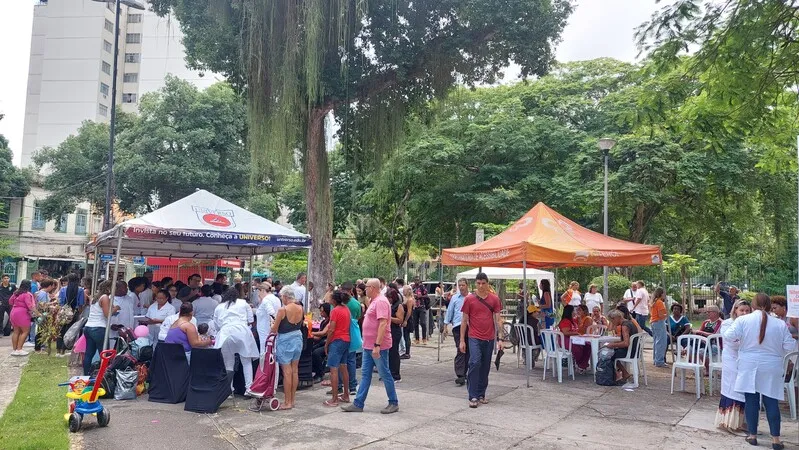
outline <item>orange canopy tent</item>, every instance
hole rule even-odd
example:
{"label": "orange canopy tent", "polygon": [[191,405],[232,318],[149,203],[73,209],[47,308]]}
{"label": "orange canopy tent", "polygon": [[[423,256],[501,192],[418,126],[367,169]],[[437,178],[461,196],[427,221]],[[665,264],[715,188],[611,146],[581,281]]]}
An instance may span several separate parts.
{"label": "orange canopy tent", "polygon": [[538,203],[526,214],[505,231],[481,243],[458,248],[444,249],[442,255],[442,265],[482,267],[512,267],[549,268],[591,266],[609,266],[613,267],[659,265],[662,261],[660,246],[637,244],[606,236],[583,227],[565,217],[542,203]]}

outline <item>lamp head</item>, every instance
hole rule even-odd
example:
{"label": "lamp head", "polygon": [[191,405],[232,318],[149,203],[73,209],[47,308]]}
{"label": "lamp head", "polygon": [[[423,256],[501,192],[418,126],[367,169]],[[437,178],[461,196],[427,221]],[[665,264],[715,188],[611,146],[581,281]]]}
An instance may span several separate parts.
{"label": "lamp head", "polygon": [[599,148],[604,151],[608,151],[614,147],[616,143],[617,142],[613,139],[609,138],[603,138],[599,139],[598,144]]}

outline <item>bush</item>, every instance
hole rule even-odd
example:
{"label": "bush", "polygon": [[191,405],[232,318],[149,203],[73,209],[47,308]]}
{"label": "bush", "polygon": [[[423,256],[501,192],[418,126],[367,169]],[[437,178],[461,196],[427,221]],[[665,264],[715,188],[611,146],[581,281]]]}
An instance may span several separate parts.
{"label": "bush", "polygon": [[335,278],[337,283],[341,283],[345,281],[352,281],[365,278],[382,276],[388,279],[395,276],[396,268],[393,257],[390,251],[385,248],[371,244],[364,248],[357,248],[351,247],[340,251],[336,251],[334,255],[335,265]]}
{"label": "bush", "polygon": [[[609,274],[608,279],[608,289],[609,299],[606,300],[606,305],[611,305],[615,306],[615,304],[622,300],[625,291],[629,288],[631,281],[622,275],[616,274]],[[604,280],[602,276],[597,276],[590,283],[598,286],[598,292],[602,293]]]}

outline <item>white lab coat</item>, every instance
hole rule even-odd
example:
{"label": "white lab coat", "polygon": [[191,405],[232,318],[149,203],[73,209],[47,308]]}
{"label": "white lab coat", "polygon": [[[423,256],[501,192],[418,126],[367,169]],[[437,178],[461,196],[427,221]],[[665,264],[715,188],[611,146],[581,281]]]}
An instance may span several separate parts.
{"label": "white lab coat", "polygon": [[214,323],[217,330],[215,348],[222,349],[223,358],[227,361],[237,353],[243,358],[259,358],[259,352],[249,324],[255,320],[252,309],[245,299],[238,299],[228,307],[227,303],[220,303],[214,311]]}
{"label": "white lab coat", "polygon": [[[738,349],[740,344],[739,340],[733,340],[722,338],[723,350],[721,355],[722,363],[721,390],[721,394],[728,398],[742,402],[746,401],[742,393],[736,392],[734,388],[737,375]],[[722,322],[719,333],[723,335],[726,330],[732,325],[733,319],[729,318]]]}
{"label": "white lab coat", "polygon": [[277,312],[281,306],[280,301],[275,295],[270,293],[265,296],[261,301],[255,313],[257,325],[257,331],[259,336],[261,353],[265,352],[265,342],[270,333],[271,328],[273,321],[277,314]]}
{"label": "white lab coat", "polygon": [[764,340],[759,344],[759,332],[763,315],[761,311],[755,311],[750,314],[737,318],[732,324],[722,335],[725,341],[740,340],[738,355],[737,374],[734,388],[736,392],[745,393],[757,393],[782,401],[784,397],[783,360],[785,354],[793,350],[796,344],[790,334],[786,325],[782,320],[772,317],[768,317]]}
{"label": "white lab coat", "polygon": [[[148,308],[146,315],[147,318],[163,321],[176,313],[172,305],[167,302],[160,309],[157,301]],[[148,325],[149,335],[151,342],[157,343],[161,328],[161,323]]]}
{"label": "white lab coat", "polygon": [[[135,328],[134,317],[136,315],[138,298],[132,292],[128,292],[125,296],[115,296],[113,302],[114,306],[118,306],[121,308],[116,315],[112,316],[112,325],[122,325],[131,331]],[[118,337],[118,333],[114,330],[110,330],[109,337]]]}

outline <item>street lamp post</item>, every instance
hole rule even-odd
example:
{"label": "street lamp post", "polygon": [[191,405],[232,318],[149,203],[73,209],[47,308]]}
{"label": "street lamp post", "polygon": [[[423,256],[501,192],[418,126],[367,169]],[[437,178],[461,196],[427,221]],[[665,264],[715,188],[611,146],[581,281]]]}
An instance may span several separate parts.
{"label": "street lamp post", "polygon": [[[113,175],[115,134],[116,102],[117,86],[119,43],[121,6],[123,3],[130,8],[142,10],[146,8],[136,0],[115,0],[114,50],[113,55],[113,61],[111,97],[111,107],[110,126],[109,149],[107,158],[106,181],[105,208],[105,212],[103,224],[103,232],[111,228],[112,220]],[[93,0],[97,2],[110,3],[106,0]]]}
{"label": "street lamp post", "polygon": [[[604,235],[608,236],[608,174],[609,152],[617,142],[610,138],[603,138],[599,140],[598,144],[603,153],[604,173],[604,195],[603,218],[603,227]],[[603,299],[606,303],[606,305],[609,304],[608,289],[608,266],[603,266]]]}

